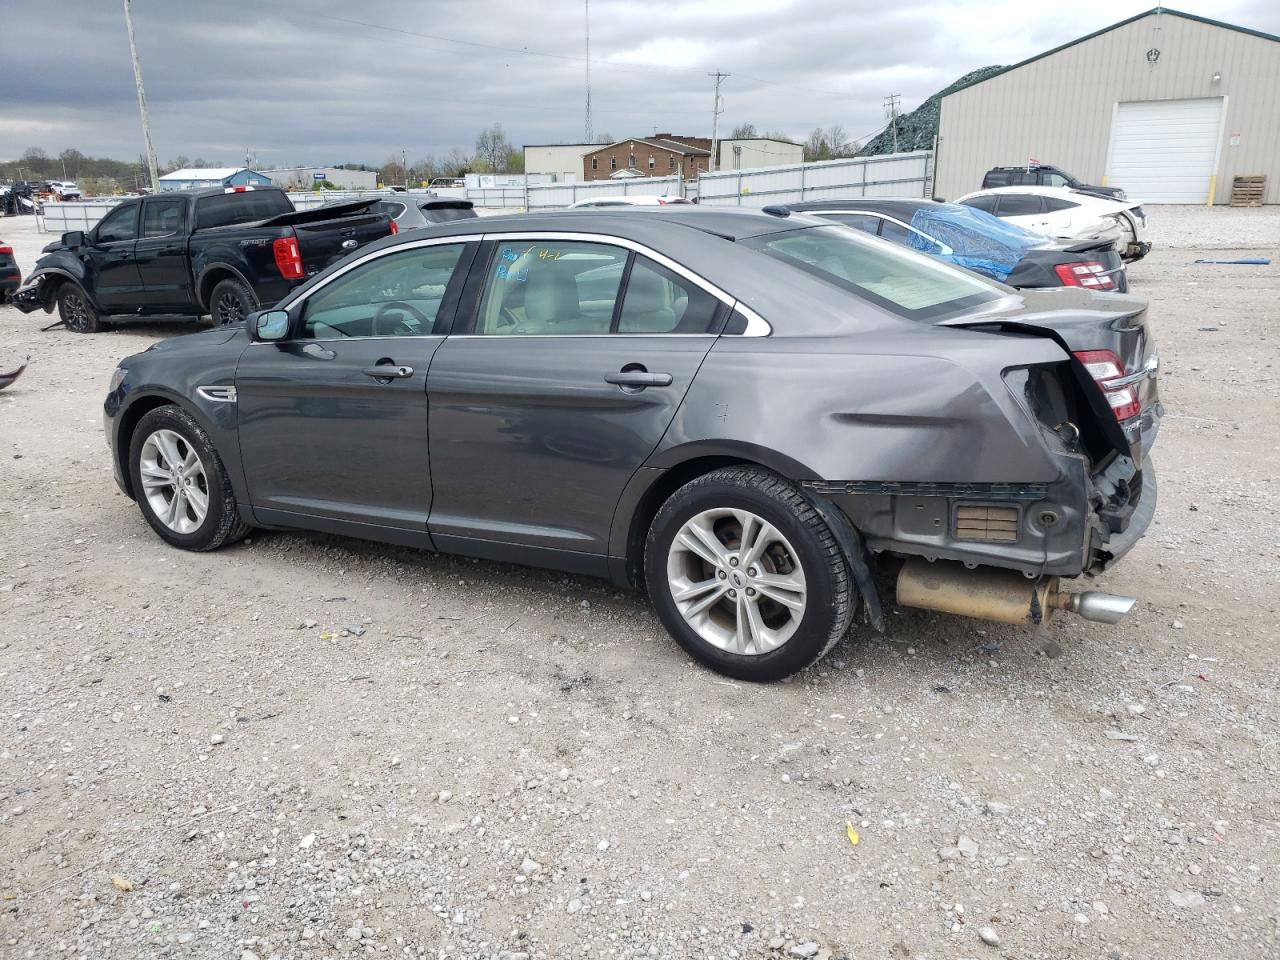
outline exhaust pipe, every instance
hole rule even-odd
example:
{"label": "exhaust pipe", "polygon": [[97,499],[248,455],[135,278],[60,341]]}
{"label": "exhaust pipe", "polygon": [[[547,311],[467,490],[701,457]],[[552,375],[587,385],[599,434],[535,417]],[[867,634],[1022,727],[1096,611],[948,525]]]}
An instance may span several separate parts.
{"label": "exhaust pipe", "polygon": [[903,565],[897,580],[897,600],[900,605],[1019,625],[1038,625],[1047,620],[1054,610],[1064,610],[1094,621],[1114,624],[1120,621],[1134,606],[1136,599],[1093,591],[1077,594],[1059,593],[1059,577],[1031,581],[1015,571],[990,568],[968,569],[962,564],[950,561],[930,562],[921,558],[912,558]]}

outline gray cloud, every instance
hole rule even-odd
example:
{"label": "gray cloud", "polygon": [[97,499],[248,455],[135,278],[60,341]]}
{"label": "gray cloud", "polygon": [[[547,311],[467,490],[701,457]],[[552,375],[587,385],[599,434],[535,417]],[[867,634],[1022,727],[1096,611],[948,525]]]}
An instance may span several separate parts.
{"label": "gray cloud", "polygon": [[[310,0],[285,4],[268,0],[134,0],[134,17],[158,152],[163,160],[180,154],[233,163],[250,147],[262,166],[287,163],[381,162],[405,148],[411,157],[471,145],[481,127],[500,121],[515,143],[577,141],[583,133],[583,9],[580,0],[545,0],[535,7],[481,0]],[[883,125],[882,97],[899,92],[906,110],[971,69],[991,63],[1012,63],[1146,9],[1149,2],[1083,0],[1049,9],[1006,0],[978,3],[902,0],[897,5],[867,0],[595,0],[592,4],[593,127],[622,137],[660,129],[708,135],[712,92],[707,70],[726,69],[724,125],[748,121],[800,137],[815,126],[842,125],[851,136],[869,134]],[[121,5],[113,0],[18,0],[8,22],[58,24],[20,43],[9,34],[0,68],[0,159],[15,157],[29,146],[127,158],[139,154],[142,142]],[[1188,1],[1187,10],[1272,33],[1280,33],[1280,6],[1268,0]]]}

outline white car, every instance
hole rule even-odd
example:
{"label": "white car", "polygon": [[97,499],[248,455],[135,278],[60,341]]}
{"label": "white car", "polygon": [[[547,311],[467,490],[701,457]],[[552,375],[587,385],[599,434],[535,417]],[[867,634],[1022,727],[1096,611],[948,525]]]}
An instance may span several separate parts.
{"label": "white car", "polygon": [[690,200],[684,197],[674,195],[654,196],[632,195],[592,198],[578,201],[570,205],[569,209],[621,206],[647,206],[677,204],[692,204]]}
{"label": "white car", "polygon": [[1015,186],[977,191],[958,198],[955,202],[979,209],[1027,229],[1053,237],[1071,239],[1095,236],[1108,230],[1118,230],[1122,256],[1127,260],[1141,259],[1151,248],[1146,236],[1146,216],[1139,203],[1131,200],[1115,200],[1075,189],[1038,186]]}
{"label": "white car", "polygon": [[50,181],[51,192],[60,200],[71,200],[80,199],[82,195],[80,188],[74,182],[64,181]]}

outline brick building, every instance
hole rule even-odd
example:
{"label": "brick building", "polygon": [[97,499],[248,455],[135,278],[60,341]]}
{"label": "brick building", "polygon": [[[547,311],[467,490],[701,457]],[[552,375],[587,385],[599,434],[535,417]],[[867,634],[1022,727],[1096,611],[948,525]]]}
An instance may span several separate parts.
{"label": "brick building", "polygon": [[604,146],[583,155],[584,180],[604,180],[622,171],[641,176],[673,176],[679,174],[686,178],[695,178],[699,171],[708,171],[711,154],[709,139],[679,136],[663,133],[652,137],[629,139]]}

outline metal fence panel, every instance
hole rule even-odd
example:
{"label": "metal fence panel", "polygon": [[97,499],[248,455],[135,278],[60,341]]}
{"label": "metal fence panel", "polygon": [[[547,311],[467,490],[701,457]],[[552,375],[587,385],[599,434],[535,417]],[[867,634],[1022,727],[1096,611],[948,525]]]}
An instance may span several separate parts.
{"label": "metal fence panel", "polygon": [[650,196],[685,195],[683,178],[677,175],[669,177],[640,177],[621,180],[594,181],[547,185],[529,186],[527,190],[529,211],[564,208],[580,200],[618,196]]}
{"label": "metal fence panel", "polygon": [[865,197],[929,197],[932,189],[932,150],[906,153],[701,174],[698,183],[700,202],[705,205],[728,205],[757,207],[813,200]]}

